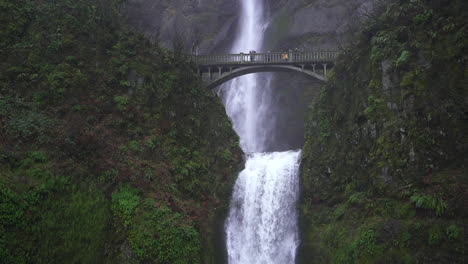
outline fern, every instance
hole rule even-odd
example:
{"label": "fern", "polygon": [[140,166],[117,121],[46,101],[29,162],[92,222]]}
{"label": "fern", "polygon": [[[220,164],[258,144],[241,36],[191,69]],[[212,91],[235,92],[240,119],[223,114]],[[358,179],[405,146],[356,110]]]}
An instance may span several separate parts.
{"label": "fern", "polygon": [[357,192],[353,194],[348,198],[348,204],[352,205],[361,204],[365,203],[367,200],[366,194],[363,192]]}
{"label": "fern", "polygon": [[419,193],[416,193],[411,196],[410,200],[415,204],[416,208],[421,208],[430,210],[434,210],[437,216],[442,216],[447,209],[447,205],[446,202],[442,199],[438,197],[434,197],[432,196]]}

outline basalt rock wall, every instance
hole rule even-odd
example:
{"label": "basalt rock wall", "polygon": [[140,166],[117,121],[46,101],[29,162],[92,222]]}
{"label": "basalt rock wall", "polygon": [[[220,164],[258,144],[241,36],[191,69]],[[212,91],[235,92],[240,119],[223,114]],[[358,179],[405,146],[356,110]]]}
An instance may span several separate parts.
{"label": "basalt rock wall", "polygon": [[[277,0],[269,0],[270,21],[265,33],[265,51],[284,51],[296,49],[300,51],[319,50],[336,50],[347,46],[351,41],[354,33],[374,10],[385,2],[379,1],[364,0],[354,1],[345,1],[339,0],[331,1],[319,0],[299,1]],[[292,74],[276,73],[272,75],[271,87],[267,88],[273,90],[273,103],[276,107],[274,117],[277,128],[270,139],[270,146],[272,150],[300,149],[304,143],[304,127],[305,113],[310,102],[318,93],[323,82],[311,79],[301,74]]]}
{"label": "basalt rock wall", "polygon": [[466,1],[394,1],[365,24],[353,45],[343,51],[337,62],[335,72],[313,103],[308,115],[305,144],[302,157],[300,214],[301,238],[298,259],[301,263],[466,263],[467,233],[467,168],[467,61],[466,50],[468,46]]}
{"label": "basalt rock wall", "polygon": [[129,24],[138,31],[142,31],[168,48],[179,48],[186,52],[190,52],[193,49],[197,48],[199,53],[203,54],[220,52],[224,52],[229,49],[230,44],[237,28],[238,16],[238,1],[225,0],[129,0],[122,5],[121,9]]}

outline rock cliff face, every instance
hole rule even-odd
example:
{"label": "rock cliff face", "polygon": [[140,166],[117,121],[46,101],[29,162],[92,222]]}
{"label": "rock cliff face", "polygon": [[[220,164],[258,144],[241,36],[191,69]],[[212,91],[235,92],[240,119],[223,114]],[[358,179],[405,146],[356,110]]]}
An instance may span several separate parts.
{"label": "rock cliff face", "polygon": [[375,7],[377,1],[365,0],[349,1],[337,0],[333,1],[319,0],[292,1],[278,0],[269,0],[271,9],[271,21],[266,34],[267,36],[266,44],[268,49],[277,50],[282,50],[291,48],[308,49],[335,49],[345,44],[348,34],[357,27],[364,14],[371,12]]}
{"label": "rock cliff face", "polygon": [[128,0],[122,7],[122,12],[129,22],[134,28],[158,39],[162,45],[171,48],[175,46],[183,46],[184,51],[190,51],[194,46],[198,47],[198,52],[204,54],[209,53],[224,52],[229,49],[230,41],[237,27],[237,15],[238,5],[237,1],[226,0]]}
{"label": "rock cliff face", "polygon": [[310,111],[307,123],[306,143],[303,150],[300,214],[302,242],[299,251],[299,263],[463,263],[466,259],[467,236],[466,209],[468,203],[467,182],[467,99],[467,62],[466,51],[468,44],[466,20],[466,1],[398,1],[370,20],[362,30],[357,43],[346,50],[338,61],[334,77],[323,88]]}
{"label": "rock cliff face", "polygon": [[[187,1],[177,0],[173,1],[165,0],[128,0],[121,7],[122,13],[134,28],[160,40],[163,45],[172,48],[175,42],[184,44],[185,49],[190,50],[195,44],[201,53],[208,53],[225,52],[229,50],[231,41],[237,31],[239,1],[219,0],[191,0]],[[337,0],[333,1],[319,0],[309,0],[305,1],[293,0],[265,0],[269,9],[270,19],[266,32],[265,50],[278,50],[291,48],[318,49],[334,49],[346,43],[346,37],[349,32],[354,29],[364,14],[369,13],[379,1],[373,0],[361,0],[353,1]]]}
{"label": "rock cliff face", "polygon": [[[347,45],[353,34],[368,14],[372,12],[380,2],[368,0],[350,1],[337,0],[333,1],[317,0],[301,1],[269,0],[270,20],[268,27],[265,33],[265,50],[278,51],[284,51],[289,49],[310,50],[334,50]],[[273,101],[276,106],[274,118],[277,126],[276,133],[271,136],[271,142],[272,150],[280,150],[300,148],[304,145],[304,126],[305,114],[310,101],[318,94],[322,83],[316,80],[312,80],[300,74],[278,74],[274,73],[270,89],[274,89],[274,96]]]}

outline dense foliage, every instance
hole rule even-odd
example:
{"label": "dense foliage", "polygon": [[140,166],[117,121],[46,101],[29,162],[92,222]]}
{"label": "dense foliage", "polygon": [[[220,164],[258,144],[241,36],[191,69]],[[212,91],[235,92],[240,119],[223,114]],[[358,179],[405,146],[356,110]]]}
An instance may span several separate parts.
{"label": "dense foliage", "polygon": [[212,262],[214,242],[208,229],[216,217],[214,208],[225,208],[241,156],[237,138],[216,96],[202,87],[191,62],[178,51],[170,52],[149,41],[146,37],[127,30],[119,15],[120,0],[64,0],[56,1],[0,0],[0,259],[4,263],[190,263]]}
{"label": "dense foliage", "polygon": [[334,75],[312,107],[307,124],[306,142],[303,153],[302,174],[301,227],[303,231],[299,258],[304,263],[333,263],[465,263],[467,254],[468,231],[467,220],[468,192],[466,136],[468,132],[467,121],[468,105],[466,100],[468,84],[468,52],[467,1],[399,0],[393,1],[380,13],[369,19],[356,43],[343,53],[336,66]]}

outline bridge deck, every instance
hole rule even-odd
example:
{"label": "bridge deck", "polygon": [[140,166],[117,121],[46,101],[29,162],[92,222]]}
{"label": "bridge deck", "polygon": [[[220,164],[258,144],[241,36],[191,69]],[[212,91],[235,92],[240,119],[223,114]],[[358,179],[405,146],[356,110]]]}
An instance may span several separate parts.
{"label": "bridge deck", "polygon": [[285,52],[263,53],[252,53],[246,54],[242,53],[238,54],[210,55],[201,55],[192,57],[198,65],[205,67],[210,66],[230,66],[253,65],[257,65],[300,64],[321,63],[334,62],[338,54],[338,51],[317,51],[313,52]]}

